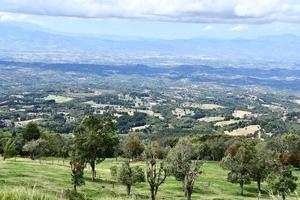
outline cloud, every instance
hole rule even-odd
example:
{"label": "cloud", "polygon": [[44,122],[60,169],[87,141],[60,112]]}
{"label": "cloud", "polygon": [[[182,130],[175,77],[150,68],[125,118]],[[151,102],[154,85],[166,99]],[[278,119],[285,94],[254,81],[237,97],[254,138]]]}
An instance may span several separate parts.
{"label": "cloud", "polygon": [[205,26],[203,29],[204,31],[208,31],[213,29],[213,26],[209,25]]}
{"label": "cloud", "polygon": [[244,31],[249,29],[249,27],[245,25],[239,25],[235,26],[228,30],[231,30],[229,31],[239,32]]}
{"label": "cloud", "polygon": [[205,23],[234,23],[238,24],[259,23],[285,22],[290,23],[300,23],[300,0],[0,0],[0,11],[5,12],[19,13],[39,15],[60,16],[87,18],[124,18],[133,19],[131,18],[166,21]]}
{"label": "cloud", "polygon": [[16,21],[22,21],[26,19],[26,15],[22,14],[17,14],[2,12],[0,12],[0,22]]}

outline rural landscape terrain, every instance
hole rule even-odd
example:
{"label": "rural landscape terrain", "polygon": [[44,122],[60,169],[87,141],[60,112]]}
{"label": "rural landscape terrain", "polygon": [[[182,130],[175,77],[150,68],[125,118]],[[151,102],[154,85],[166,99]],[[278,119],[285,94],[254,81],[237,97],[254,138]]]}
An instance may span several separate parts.
{"label": "rural landscape terrain", "polygon": [[193,200],[300,200],[300,192],[300,3],[293,0],[244,0],[113,0],[47,0],[43,1],[25,0],[0,0],[0,200]]}

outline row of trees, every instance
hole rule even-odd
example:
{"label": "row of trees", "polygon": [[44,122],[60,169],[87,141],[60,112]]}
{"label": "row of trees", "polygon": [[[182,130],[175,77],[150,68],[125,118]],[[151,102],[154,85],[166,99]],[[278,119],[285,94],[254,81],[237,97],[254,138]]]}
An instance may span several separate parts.
{"label": "row of trees", "polygon": [[[292,175],[293,170],[291,166],[300,167],[300,136],[296,134],[290,134],[278,137],[274,137],[266,141],[220,135],[207,135],[199,137],[167,138],[163,138],[158,142],[143,141],[135,134],[131,134],[127,137],[120,140],[116,133],[116,126],[109,117],[101,116],[86,116],[78,127],[73,131],[73,137],[50,133],[39,129],[36,124],[30,123],[18,134],[2,133],[0,139],[1,147],[0,151],[4,155],[4,159],[17,155],[28,156],[34,159],[40,156],[57,156],[65,158],[71,155],[72,182],[76,194],[77,186],[84,184],[84,170],[89,164],[92,171],[92,180],[96,180],[96,165],[109,157],[120,156],[128,158],[121,168],[113,167],[111,170],[113,177],[126,186],[129,195],[132,187],[135,183],[147,180],[150,189],[151,199],[156,199],[159,186],[165,182],[167,176],[173,176],[182,183],[183,190],[187,200],[191,199],[196,178],[202,173],[201,167],[204,160],[222,160],[221,165],[228,170],[228,181],[239,184],[242,196],[244,192],[244,185],[253,181],[257,182],[258,197],[261,194],[261,182],[267,182],[274,194],[280,194],[284,198],[296,189],[296,177]],[[147,164],[146,172],[140,167],[132,167],[130,163],[136,160],[145,160]]]}
{"label": "row of trees", "polygon": [[39,157],[44,156],[50,156],[61,157],[65,159],[68,157],[72,147],[72,136],[68,135],[55,134],[47,131],[41,131],[35,123],[30,123],[25,127],[18,133],[13,133],[5,132],[0,135],[0,152],[3,156],[4,160],[8,158],[18,156],[16,155],[24,156],[28,156],[33,160]]}

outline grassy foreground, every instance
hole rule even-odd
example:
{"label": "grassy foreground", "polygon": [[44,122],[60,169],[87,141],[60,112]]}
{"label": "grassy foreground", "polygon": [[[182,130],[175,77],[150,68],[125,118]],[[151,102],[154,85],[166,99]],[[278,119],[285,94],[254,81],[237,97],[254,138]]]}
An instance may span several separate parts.
{"label": "grassy foreground", "polygon": [[[4,161],[0,160],[0,200],[4,199],[19,200],[28,199],[45,200],[64,199],[64,190],[72,188],[70,178],[70,171],[67,161],[64,166],[62,161],[54,160],[37,160],[33,161],[28,159],[18,158]],[[220,167],[218,163],[214,162],[206,162],[203,167],[203,173],[198,179],[196,183],[193,195],[193,199],[213,199],[217,200],[226,199],[257,199],[256,194],[256,187],[255,183],[245,186],[245,196],[239,196],[239,185],[228,183],[226,179],[227,172]],[[131,197],[126,196],[126,190],[124,186],[117,183],[111,178],[109,168],[113,165],[121,165],[123,161],[116,161],[113,159],[108,159],[97,166],[97,173],[98,179],[94,182],[91,181],[89,168],[85,171],[86,183],[84,186],[80,187],[79,191],[85,194],[90,199],[125,199],[148,199],[149,192],[147,183],[138,184],[134,186]],[[165,184],[162,185],[159,192],[159,199],[184,199],[184,194],[182,191],[181,182],[176,181],[173,177],[168,177]],[[267,192],[263,193],[263,199],[269,199]],[[300,199],[294,194],[290,199]],[[300,194],[300,184],[298,184],[297,193]],[[143,163],[139,162],[132,165],[146,165]],[[300,180],[300,171],[295,172]],[[267,186],[263,185],[264,191],[267,191]]]}

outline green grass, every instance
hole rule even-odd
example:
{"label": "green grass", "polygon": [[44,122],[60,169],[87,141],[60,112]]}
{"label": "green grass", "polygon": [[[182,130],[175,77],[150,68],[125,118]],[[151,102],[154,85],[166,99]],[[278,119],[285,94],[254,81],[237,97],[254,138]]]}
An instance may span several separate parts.
{"label": "green grass", "polygon": [[43,99],[48,100],[55,100],[56,103],[63,103],[73,100],[73,98],[63,96],[55,95],[49,95]]}
{"label": "green grass", "polygon": [[[36,160],[32,161],[28,159],[17,158],[4,161],[0,161],[0,199],[10,199],[14,200],[25,199],[38,199],[43,200],[62,199],[64,190],[72,188],[70,178],[70,171],[67,161],[64,166],[62,162],[54,158],[40,161]],[[239,186],[226,182],[226,176],[227,172],[220,167],[217,162],[206,162],[203,167],[203,172],[196,182],[193,195],[193,199],[242,199],[257,199],[255,190],[256,186],[255,183],[245,186],[245,196],[239,196]],[[142,199],[148,199],[149,191],[147,183],[136,184],[133,189],[131,198],[126,196],[126,190],[124,186],[119,184],[112,180],[109,168],[113,165],[121,165],[123,161],[116,161],[113,159],[108,159],[97,166],[97,174],[98,178],[95,182],[91,181],[89,167],[85,172],[86,184],[78,189],[90,199]],[[159,191],[159,199],[184,199],[184,194],[182,191],[181,182],[176,181],[173,177],[168,177],[165,184],[162,185]],[[132,165],[141,165],[145,167],[145,163],[137,162]],[[263,192],[264,199],[269,199],[267,192]],[[10,195],[20,196],[20,198],[14,197],[6,198]],[[263,184],[263,189],[267,191],[267,186]],[[295,196],[288,199],[297,199]],[[300,177],[299,170],[296,174]],[[298,188],[298,192],[300,195],[300,188]]]}

